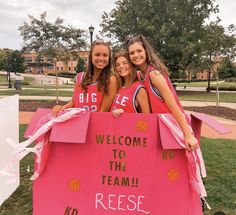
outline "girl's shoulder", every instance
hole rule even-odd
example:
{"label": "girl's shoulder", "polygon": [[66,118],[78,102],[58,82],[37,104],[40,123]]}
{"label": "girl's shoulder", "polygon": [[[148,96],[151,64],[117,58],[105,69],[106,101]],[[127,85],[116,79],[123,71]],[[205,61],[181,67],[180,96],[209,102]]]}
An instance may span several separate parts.
{"label": "girl's shoulder", "polygon": [[147,71],[147,72],[149,75],[150,76],[156,75],[155,76],[163,75],[163,73],[154,67],[155,66],[149,65]]}
{"label": "girl's shoulder", "polygon": [[111,74],[109,78],[109,82],[112,83],[117,83],[117,81],[118,81],[116,76],[112,74]]}
{"label": "girl's shoulder", "polygon": [[154,75],[154,76],[158,76],[163,75],[159,70],[155,69],[154,69],[150,71],[149,70],[149,75],[150,77]]}

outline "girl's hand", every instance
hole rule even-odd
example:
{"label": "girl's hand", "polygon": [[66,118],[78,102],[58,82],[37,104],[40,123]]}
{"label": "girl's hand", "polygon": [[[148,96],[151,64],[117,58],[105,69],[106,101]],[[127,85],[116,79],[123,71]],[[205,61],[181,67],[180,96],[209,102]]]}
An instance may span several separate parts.
{"label": "girl's hand", "polygon": [[64,110],[63,106],[59,105],[55,105],[52,110],[52,112],[53,116],[57,117],[62,110]]}
{"label": "girl's hand", "polygon": [[198,148],[198,140],[191,134],[192,135],[185,136],[185,144],[187,148],[188,151],[192,151]]}
{"label": "girl's hand", "polygon": [[123,112],[124,114],[124,110],[122,109],[115,109],[112,113],[115,118],[118,118]]}

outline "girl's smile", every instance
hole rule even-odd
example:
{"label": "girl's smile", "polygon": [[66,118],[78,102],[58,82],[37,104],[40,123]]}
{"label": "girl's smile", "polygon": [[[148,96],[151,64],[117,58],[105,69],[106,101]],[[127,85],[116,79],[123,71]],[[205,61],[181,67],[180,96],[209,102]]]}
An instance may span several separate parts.
{"label": "girl's smile", "polygon": [[146,54],[145,50],[142,45],[138,42],[135,43],[129,46],[128,51],[129,49],[129,54],[131,62],[135,65],[139,67],[143,67],[145,64],[145,67],[147,63],[146,62]]}
{"label": "girl's smile", "polygon": [[101,45],[96,45],[96,47],[95,45],[93,49],[92,60],[92,64],[93,64],[95,69],[100,70],[104,69],[109,63],[109,50],[107,46]]}

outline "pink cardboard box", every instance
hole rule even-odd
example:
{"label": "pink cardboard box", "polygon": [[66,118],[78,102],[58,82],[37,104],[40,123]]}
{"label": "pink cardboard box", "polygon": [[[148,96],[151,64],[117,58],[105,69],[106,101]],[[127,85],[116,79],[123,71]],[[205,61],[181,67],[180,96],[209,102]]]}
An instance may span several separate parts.
{"label": "pink cardboard box", "polygon": [[[44,173],[33,182],[33,215],[42,215],[74,214],[83,215],[106,215],[110,214],[119,215],[137,215],[141,214],[162,215],[202,215],[199,196],[190,186],[186,161],[184,150],[177,146],[170,131],[158,120],[158,116],[153,114],[123,114],[117,119],[113,117],[111,113],[91,113],[64,122],[53,127],[51,133],[51,144],[50,153]],[[37,111],[25,134],[29,135],[33,131],[39,119],[50,111],[41,109]],[[200,119],[195,117],[195,121]]]}

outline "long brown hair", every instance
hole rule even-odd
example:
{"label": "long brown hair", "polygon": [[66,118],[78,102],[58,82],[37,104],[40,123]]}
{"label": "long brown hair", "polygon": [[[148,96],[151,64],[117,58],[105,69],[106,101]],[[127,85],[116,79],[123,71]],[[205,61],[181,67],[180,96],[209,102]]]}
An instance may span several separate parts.
{"label": "long brown hair", "polygon": [[128,50],[122,49],[121,50],[114,54],[113,61],[113,68],[115,72],[116,77],[117,77],[119,87],[118,85],[118,89],[119,88],[123,86],[124,82],[123,78],[119,75],[116,69],[116,61],[119,57],[123,57],[127,60],[129,65],[131,68],[130,79],[131,77],[131,83],[132,83],[138,80],[137,75],[136,68],[135,68],[130,60],[129,55],[127,51]]}
{"label": "long brown hair", "polygon": [[84,90],[86,94],[87,90],[87,88],[92,82],[92,81],[94,74],[94,66],[92,62],[92,56],[94,47],[98,45],[102,45],[107,47],[109,51],[109,61],[107,66],[103,69],[98,78],[98,87],[99,91],[103,91],[107,94],[108,92],[109,78],[111,75],[111,49],[107,42],[101,41],[94,41],[91,46],[88,57],[88,63],[86,71],[83,77],[81,85],[83,90]]}
{"label": "long brown hair", "polygon": [[143,46],[144,49],[146,53],[146,59],[148,64],[153,66],[156,69],[162,73],[168,75],[168,70],[166,66],[165,66],[163,62],[160,58],[158,53],[155,52],[155,51],[143,35],[136,35],[138,36],[133,36],[128,38],[126,41],[127,49],[129,49],[129,47],[135,43],[138,43]]}

